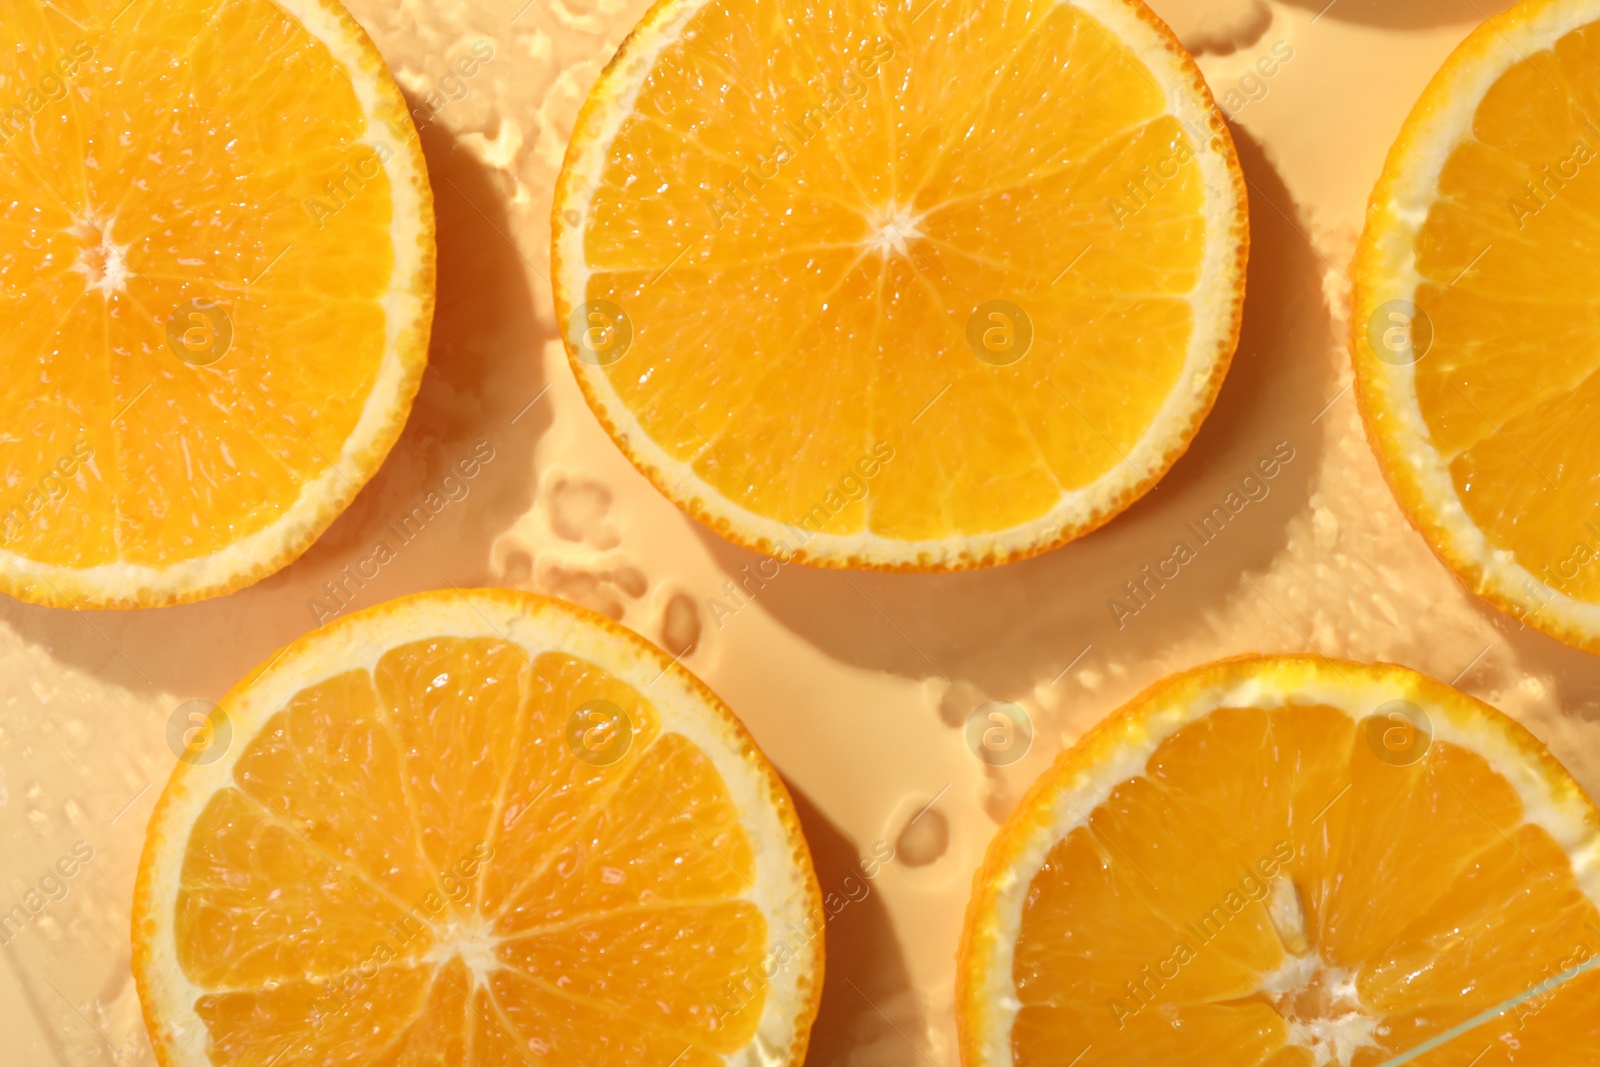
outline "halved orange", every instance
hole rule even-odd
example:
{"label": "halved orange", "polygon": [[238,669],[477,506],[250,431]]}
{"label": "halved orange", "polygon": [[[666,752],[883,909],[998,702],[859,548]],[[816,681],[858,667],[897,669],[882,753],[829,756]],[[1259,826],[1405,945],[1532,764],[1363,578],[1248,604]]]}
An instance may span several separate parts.
{"label": "halved orange", "polygon": [[659,650],[600,616],[544,597],[500,591],[453,591],[405,597],[311,632],[231,692],[193,731],[151,821],[138,875],[133,924],[134,969],[152,1042],[163,1065],[452,1065],[583,1064],[587,1067],[801,1063],[822,985],[823,921],[817,884],[788,792],[746,731],[713,693]]}
{"label": "halved orange", "polygon": [[1103,524],[1151,487],[1186,448],[1213,401],[1237,343],[1247,242],[1245,190],[1229,133],[1198,70],[1164,25],[1139,0],[896,0],[891,4],[805,0],[659,0],[628,39],[594,87],[575,125],[553,206],[553,263],[557,311],[576,378],[607,432],[664,494],[730,539],[759,551],[823,566],[938,571],[1001,563],[1050,549]]}
{"label": "halved orange", "polygon": [[1600,653],[1600,451],[1594,446],[1600,400],[1600,324],[1593,311],[1600,274],[1593,252],[1600,221],[1600,5],[1592,0],[1528,0],[1486,22],[1463,43],[1431,81],[1391,151],[1369,207],[1367,226],[1354,262],[1352,348],[1362,415],[1383,470],[1402,508],[1436,552],[1467,586],[1529,624],[1573,645]]}
{"label": "halved orange", "polygon": [[995,838],[975,882],[960,954],[958,1008],[963,1063],[969,1066],[1228,1064],[1235,1067],[1550,1065],[1600,1062],[1600,810],[1528,731],[1482,702],[1400,667],[1306,657],[1242,658],[1209,665],[1159,682],[1086,735],[1040,778]]}
{"label": "halved orange", "polygon": [[226,593],[281,568],[312,544],[376,470],[400,432],[424,369],[433,302],[434,243],[431,194],[417,136],[401,94],[367,36],[334,0],[16,0],[0,22],[0,371],[0,590],[39,604],[139,608]]}

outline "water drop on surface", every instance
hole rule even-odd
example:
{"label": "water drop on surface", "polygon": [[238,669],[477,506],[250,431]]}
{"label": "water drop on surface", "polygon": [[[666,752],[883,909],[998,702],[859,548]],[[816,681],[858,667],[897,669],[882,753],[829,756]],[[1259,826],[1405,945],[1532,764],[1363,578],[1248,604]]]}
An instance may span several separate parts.
{"label": "water drop on surface", "polygon": [[919,807],[912,815],[897,837],[895,843],[896,856],[899,861],[913,867],[927,866],[948,852],[950,833],[948,820],[943,813],[933,808],[923,809]]}

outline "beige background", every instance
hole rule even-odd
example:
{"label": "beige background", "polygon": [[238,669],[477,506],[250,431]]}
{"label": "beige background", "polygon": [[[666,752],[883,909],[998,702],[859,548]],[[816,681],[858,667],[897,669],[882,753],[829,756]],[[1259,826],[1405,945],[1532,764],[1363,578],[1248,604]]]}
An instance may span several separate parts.
{"label": "beige background", "polygon": [[[351,6],[417,101],[439,87],[450,62],[486,38],[496,55],[422,131],[439,207],[440,299],[432,362],[412,419],[391,461],[328,535],[292,568],[234,597],[176,609],[91,615],[0,602],[0,910],[8,908],[80,839],[96,853],[34,924],[0,952],[0,1064],[151,1064],[129,972],[128,907],[145,821],[174,759],[165,742],[167,716],[187,699],[218,697],[235,679],[316,622],[309,601],[483,438],[496,453],[469,489],[363,591],[355,607],[445,584],[505,584],[557,594],[606,611],[676,651],[701,627],[698,646],[684,659],[744,717],[798,795],[826,891],[881,840],[900,853],[829,929],[829,975],[811,1063],[953,1066],[952,963],[971,874],[998,820],[1057,751],[1143,686],[1168,672],[1231,653],[1292,650],[1405,663],[1485,698],[1528,724],[1593,792],[1600,784],[1600,662],[1518,626],[1467,596],[1398,514],[1360,431],[1343,346],[1346,272],[1367,196],[1405,113],[1443,57],[1484,16],[1506,5],[1495,0],[1334,0],[1210,0],[1156,0],[1233,114],[1251,201],[1254,243],[1243,342],[1217,408],[1190,452],[1147,499],[1092,537],[1036,560],[984,573],[939,577],[825,573],[790,567],[718,629],[707,604],[754,557],[698,527],[652,491],[607,441],[580,398],[553,338],[547,252],[550,190],[575,113],[595,75],[646,5],[637,0],[359,0]],[[1265,500],[1253,504],[1148,606],[1119,629],[1105,603],[1281,441],[1295,451]],[[1002,771],[988,769],[967,750],[960,725],[985,700],[1017,701],[1038,733],[1029,756]],[[1281,41],[1294,52],[1247,100],[1240,80]],[[904,838],[903,825],[932,800],[935,805]]]}

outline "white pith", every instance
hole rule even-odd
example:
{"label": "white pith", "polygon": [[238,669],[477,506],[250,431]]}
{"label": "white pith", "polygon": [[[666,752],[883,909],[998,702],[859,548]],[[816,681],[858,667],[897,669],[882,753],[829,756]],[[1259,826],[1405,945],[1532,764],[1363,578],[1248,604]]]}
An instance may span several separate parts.
{"label": "white pith", "polygon": [[884,256],[892,254],[903,256],[909,255],[911,242],[924,236],[918,227],[921,216],[915,213],[908,207],[888,205],[885,209],[872,213],[872,220],[877,226],[866,243],[866,247],[872,251]]}
{"label": "white pith", "polygon": [[[1381,1023],[1381,1016],[1370,1012],[1362,1003],[1353,977],[1345,970],[1328,964],[1315,952],[1286,957],[1280,967],[1264,976],[1260,983],[1260,991],[1275,999],[1278,1009],[1289,1024],[1287,1046],[1305,1049],[1313,1054],[1313,1067],[1350,1067],[1357,1052],[1364,1048],[1382,1048],[1374,1039]],[[1328,1009],[1307,1015],[1297,1014],[1292,1005],[1300,994],[1320,987],[1330,990]]]}
{"label": "white pith", "polygon": [[102,297],[126,291],[126,283],[130,273],[126,256],[129,245],[116,242],[114,236],[115,218],[100,218],[97,214],[91,213],[86,217],[78,220],[70,232],[83,243],[78,258],[70,269],[85,276],[87,289],[100,293]]}
{"label": "white pith", "polygon": [[475,917],[467,920],[456,919],[433,923],[434,947],[424,957],[424,961],[438,968],[447,965],[453,960],[460,959],[472,977],[474,991],[485,985],[489,974],[503,966],[495,953],[502,939],[494,936],[492,923]]}
{"label": "white pith", "polygon": [[[1057,0],[1079,8],[1125,46],[1143,63],[1167,95],[1167,107],[1194,139],[1204,191],[1207,225],[1198,286],[1188,299],[1194,310],[1194,326],[1182,369],[1147,430],[1123,458],[1088,486],[1063,492],[1055,505],[1042,515],[1006,530],[926,540],[894,540],[865,529],[852,534],[797,532],[786,523],[755,512],[721,494],[694,471],[692,462],[676,459],[650,437],[635,414],[624,404],[603,368],[576,360],[573,368],[602,407],[620,443],[679,502],[694,501],[711,523],[740,531],[741,539],[794,549],[803,538],[803,558],[812,562],[853,560],[869,566],[954,566],[971,559],[1002,560],[1036,551],[1068,530],[1115,511],[1124,498],[1150,475],[1159,476],[1175,457],[1169,454],[1211,396],[1210,382],[1222,337],[1232,329],[1236,286],[1242,282],[1234,224],[1246,209],[1227,158],[1211,144],[1215,114],[1210,99],[1197,93],[1179,47],[1142,18],[1129,0]],[[611,143],[632,111],[647,74],[708,0],[684,0],[646,32],[636,34],[627,59],[607,70],[593,90],[590,107],[603,100],[588,136],[567,159],[563,183],[575,193],[555,216],[556,290],[564,301],[586,292],[590,273],[583,250],[589,205],[583,194],[598,187]],[[880,254],[898,254],[907,232],[872,216],[878,228],[869,249]]]}

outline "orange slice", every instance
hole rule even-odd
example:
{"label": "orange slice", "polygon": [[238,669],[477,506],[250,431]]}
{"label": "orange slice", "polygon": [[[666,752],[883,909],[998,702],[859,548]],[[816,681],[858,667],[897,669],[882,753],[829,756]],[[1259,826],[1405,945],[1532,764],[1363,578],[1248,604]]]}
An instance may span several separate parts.
{"label": "orange slice", "polygon": [[1593,294],[1600,275],[1591,252],[1600,221],[1600,90],[1600,4],[1586,0],[1532,0],[1488,21],[1467,39],[1428,85],[1392,150],[1373,198],[1354,266],[1352,347],[1362,414],[1382,467],[1402,508],[1437,553],[1471,589],[1534,626],[1568,643],[1600,653],[1600,500],[1593,488],[1600,464],[1593,436],[1600,389],[1600,332],[1593,313]]}
{"label": "orange slice", "polygon": [[811,860],[784,785],[739,722],[697,679],[637,636],[586,610],[527,594],[475,591],[422,594],[394,601],[310,633],[238,687],[195,729],[151,820],[137,883],[133,928],[134,969],[152,1041],[162,1065],[422,1065],[462,1067],[800,1064],[822,986],[823,916]]}
{"label": "orange slice", "polygon": [[138,607],[189,601],[239,588],[281,568],[311,545],[372,475],[400,433],[424,367],[433,300],[434,242],[430,191],[420,147],[403,98],[368,37],[333,0],[17,0],[0,20],[0,371],[0,592],[55,606]]}
{"label": "orange slice", "polygon": [[989,565],[1041,553],[1100,526],[1149,489],[1184,451],[1213,402],[1237,342],[1247,242],[1245,190],[1229,134],[1196,67],[1163,24],[1138,0],[898,0],[896,4],[659,0],[594,85],[569,144],[553,211],[556,310],[577,380],[608,433],[665,495],[728,538],[762,552],[823,566],[940,571]]}
{"label": "orange slice", "polygon": [[1600,1062],[1600,864],[1600,811],[1539,742],[1515,722],[1471,697],[1400,667],[1287,657],[1223,661],[1160,682],[1084,736],[1034,786],[995,838],[975,882],[960,953],[958,1011],[964,1065],[1230,1064],[1239,1067],[1549,1065]]}

